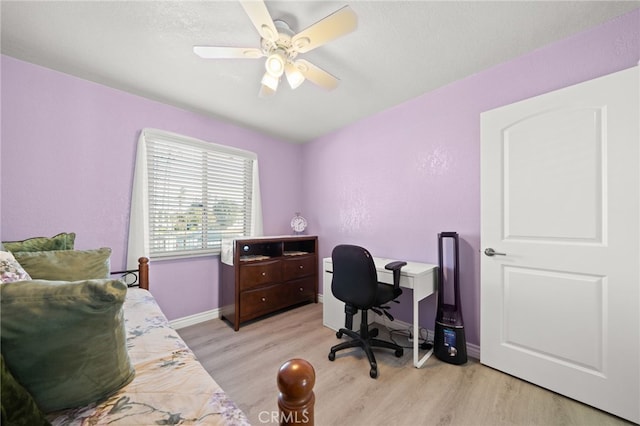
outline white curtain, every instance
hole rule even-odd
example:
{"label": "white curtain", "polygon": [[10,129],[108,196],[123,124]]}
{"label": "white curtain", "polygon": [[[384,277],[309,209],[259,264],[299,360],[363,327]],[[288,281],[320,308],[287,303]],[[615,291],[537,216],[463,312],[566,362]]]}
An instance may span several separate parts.
{"label": "white curtain", "polygon": [[[153,135],[157,137],[165,137],[171,139],[193,140],[194,139],[155,129],[143,129],[138,141],[135,165],[130,214],[127,265],[127,269],[137,269],[139,256],[150,257],[148,201],[148,187],[147,146],[146,137]],[[253,162],[251,233],[252,236],[263,236],[263,226],[260,191],[258,161],[256,157]],[[236,151],[241,151],[234,148],[224,147]]]}
{"label": "white curtain", "polygon": [[253,170],[252,177],[253,175],[252,190],[252,212],[251,216],[252,220],[251,227],[251,234],[254,236],[263,236],[263,222],[261,204],[261,195],[259,181],[259,174],[258,161],[256,158],[253,163]]}

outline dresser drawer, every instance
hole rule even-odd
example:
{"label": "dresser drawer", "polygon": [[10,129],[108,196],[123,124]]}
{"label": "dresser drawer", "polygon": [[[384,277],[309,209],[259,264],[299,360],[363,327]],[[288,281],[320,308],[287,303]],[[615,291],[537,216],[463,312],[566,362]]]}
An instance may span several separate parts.
{"label": "dresser drawer", "polygon": [[283,272],[285,281],[312,275],[316,274],[316,256],[295,256],[290,258],[285,258],[283,261]]}
{"label": "dresser drawer", "polygon": [[285,284],[287,287],[287,292],[290,303],[293,304],[305,301],[315,301],[316,294],[315,283],[315,277],[312,277],[300,279],[293,281],[288,282]]}
{"label": "dresser drawer", "polygon": [[244,290],[253,288],[272,283],[277,283],[282,281],[282,270],[281,263],[278,259],[271,261],[262,261],[258,263],[250,263],[242,264],[239,269],[240,290]]}
{"label": "dresser drawer", "polygon": [[240,320],[243,321],[257,317],[287,306],[290,299],[289,293],[287,285],[279,284],[268,286],[253,290],[245,291],[240,294]]}

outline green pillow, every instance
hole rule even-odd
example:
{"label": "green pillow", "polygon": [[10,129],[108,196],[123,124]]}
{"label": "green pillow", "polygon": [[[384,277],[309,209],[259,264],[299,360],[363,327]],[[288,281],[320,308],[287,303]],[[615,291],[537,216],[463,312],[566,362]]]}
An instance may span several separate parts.
{"label": "green pillow", "polygon": [[27,389],[41,409],[46,412],[67,408],[82,406],[109,396],[133,379],[134,371],[127,352],[124,319],[122,307],[127,290],[126,284],[119,280],[102,279],[71,282],[36,280],[7,283],[0,286],[0,342],[5,361],[16,379]]}
{"label": "green pillow", "polygon": [[3,242],[4,250],[14,252],[12,253],[21,252],[43,251],[58,250],[73,250],[76,234],[74,233],[61,233],[50,238],[46,237],[37,237],[19,241]]}
{"label": "green pillow", "polygon": [[22,252],[14,253],[14,257],[29,275],[34,279],[69,281],[109,278],[111,248],[99,248],[101,249],[87,250],[42,251],[36,252]]}
{"label": "green pillow", "polygon": [[26,426],[39,426],[50,425],[44,415],[31,396],[24,388],[21,384],[17,382],[5,364],[3,355],[0,359],[0,380],[1,390],[0,394],[1,402],[1,424],[5,425]]}

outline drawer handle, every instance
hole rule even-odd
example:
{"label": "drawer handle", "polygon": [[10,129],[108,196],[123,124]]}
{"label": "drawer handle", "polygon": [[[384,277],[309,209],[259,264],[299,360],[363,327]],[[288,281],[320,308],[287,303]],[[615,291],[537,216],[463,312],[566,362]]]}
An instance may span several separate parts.
{"label": "drawer handle", "polygon": [[304,291],[302,287],[300,287],[299,290],[301,292],[303,292]]}
{"label": "drawer handle", "polygon": [[261,300],[262,302],[266,302],[266,297],[262,297]]}
{"label": "drawer handle", "polygon": [[266,276],[266,272],[262,272],[262,276]]}
{"label": "drawer handle", "polygon": [[303,265],[299,265],[299,269],[304,269]]}

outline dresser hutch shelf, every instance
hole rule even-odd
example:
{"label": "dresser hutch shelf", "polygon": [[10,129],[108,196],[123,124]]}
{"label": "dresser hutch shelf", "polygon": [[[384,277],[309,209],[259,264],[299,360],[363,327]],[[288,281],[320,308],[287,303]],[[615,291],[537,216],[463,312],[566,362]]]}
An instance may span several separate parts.
{"label": "dresser hutch shelf", "polygon": [[294,306],[307,302],[318,303],[318,247],[317,236],[278,236],[276,237],[258,237],[240,238],[224,241],[220,269],[220,286],[221,318],[230,322],[236,332],[242,323]]}

